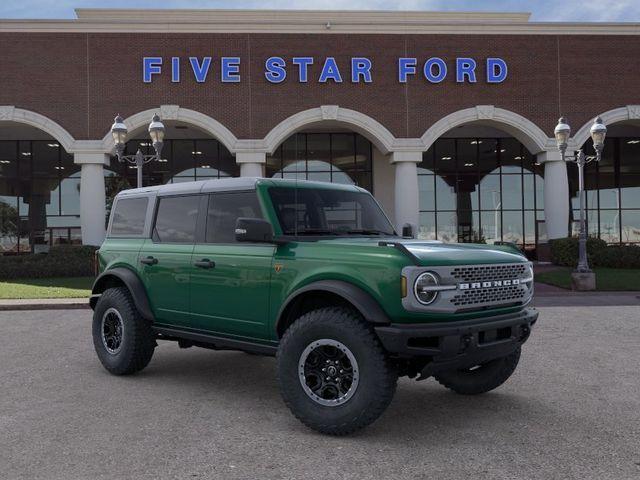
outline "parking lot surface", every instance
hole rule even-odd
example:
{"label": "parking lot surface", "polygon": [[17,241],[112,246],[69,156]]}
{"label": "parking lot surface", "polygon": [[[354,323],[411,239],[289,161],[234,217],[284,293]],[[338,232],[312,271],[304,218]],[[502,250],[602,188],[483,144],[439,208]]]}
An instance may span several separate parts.
{"label": "parking lot surface", "polygon": [[195,348],[180,350],[174,343],[162,342],[146,370],[132,377],[112,377],[101,367],[92,349],[89,310],[14,312],[0,312],[0,477],[10,479],[194,478],[235,479],[435,479],[454,478],[511,479],[640,479],[640,309],[636,306],[617,307],[541,307],[540,321],[524,350],[518,370],[504,386],[483,396],[465,397],[450,393],[431,379],[421,382],[402,379],[391,407],[375,424],[352,437],[341,438],[326,437],[307,429],[292,416],[282,402],[276,384],[274,359],[235,352],[217,352]]}

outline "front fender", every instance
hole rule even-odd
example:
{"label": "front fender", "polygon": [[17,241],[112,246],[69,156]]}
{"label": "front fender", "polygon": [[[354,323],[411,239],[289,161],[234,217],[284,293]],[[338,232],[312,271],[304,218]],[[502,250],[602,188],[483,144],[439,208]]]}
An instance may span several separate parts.
{"label": "front fender", "polygon": [[379,324],[390,324],[389,318],[377,301],[368,293],[359,287],[351,283],[340,280],[320,280],[308,284],[292,292],[284,301],[278,313],[276,324],[276,331],[280,331],[281,322],[285,321],[284,314],[289,306],[298,298],[308,292],[313,291],[319,291],[331,293],[341,297],[350,303],[357,309],[364,319],[372,323]]}
{"label": "front fender", "polygon": [[127,268],[119,267],[107,270],[97,277],[92,288],[92,294],[89,302],[92,309],[94,309],[98,299],[107,287],[112,279],[116,279],[125,285],[131,294],[137,309],[144,318],[152,322],[154,321],[154,316],[151,309],[146,290],[140,278],[134,272]]}

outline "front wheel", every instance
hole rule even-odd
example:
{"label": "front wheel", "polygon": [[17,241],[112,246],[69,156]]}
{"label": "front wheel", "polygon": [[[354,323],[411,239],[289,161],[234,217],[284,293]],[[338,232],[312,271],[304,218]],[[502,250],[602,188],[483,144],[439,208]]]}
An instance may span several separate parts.
{"label": "front wheel", "polygon": [[355,312],[342,308],[322,308],[303,315],[287,330],[280,343],[277,358],[278,378],[283,399],[294,415],[307,426],[322,433],[334,435],[346,435],[364,427],[376,420],[384,411],[392,400],[396,387],[397,373],[388,360],[374,333]]}
{"label": "front wheel", "polygon": [[498,387],[504,383],[514,372],[518,364],[521,353],[521,349],[519,346],[515,351],[508,355],[471,368],[461,369],[443,372],[433,376],[439,383],[457,393],[467,395],[473,395],[485,393]]}

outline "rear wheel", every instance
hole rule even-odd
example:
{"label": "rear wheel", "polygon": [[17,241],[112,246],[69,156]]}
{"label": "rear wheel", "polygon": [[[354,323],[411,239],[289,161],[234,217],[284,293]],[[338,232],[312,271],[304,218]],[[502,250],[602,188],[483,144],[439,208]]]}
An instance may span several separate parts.
{"label": "rear wheel", "polygon": [[433,376],[439,383],[457,393],[467,395],[472,395],[485,393],[498,387],[504,383],[514,372],[518,364],[521,353],[521,349],[519,346],[514,352],[508,355],[471,368],[461,369],[443,372]]}
{"label": "rear wheel", "polygon": [[101,296],[96,304],[93,317],[93,343],[98,357],[105,368],[111,373],[118,375],[126,375],[140,371],[148,364],[152,357],[156,343],[150,324],[139,313],[128,290],[123,287],[107,289]]}
{"label": "rear wheel", "polygon": [[284,401],[295,416],[307,426],[322,433],[337,435],[345,435],[367,426],[378,418],[390,403],[396,388],[397,373],[388,360],[373,331],[356,313],[344,308],[322,308],[303,315],[287,330],[281,341],[277,357],[279,384]]}

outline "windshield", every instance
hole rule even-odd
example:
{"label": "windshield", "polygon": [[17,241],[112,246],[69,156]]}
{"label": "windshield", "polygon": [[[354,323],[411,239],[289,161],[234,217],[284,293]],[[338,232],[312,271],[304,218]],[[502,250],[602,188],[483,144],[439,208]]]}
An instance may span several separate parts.
{"label": "windshield", "polygon": [[386,236],[395,235],[394,229],[378,205],[370,194],[362,192],[333,189],[272,187],[268,190],[284,235],[359,235]]}

